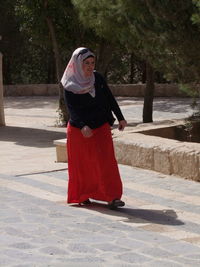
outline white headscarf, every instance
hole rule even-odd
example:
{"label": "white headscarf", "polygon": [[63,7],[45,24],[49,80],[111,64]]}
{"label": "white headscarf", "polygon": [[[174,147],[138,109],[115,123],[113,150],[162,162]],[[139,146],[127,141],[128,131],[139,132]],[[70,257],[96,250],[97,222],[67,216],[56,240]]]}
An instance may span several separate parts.
{"label": "white headscarf", "polygon": [[95,87],[94,89],[95,77],[93,73],[90,77],[85,77],[83,71],[82,66],[83,60],[90,56],[94,56],[94,54],[88,49],[84,47],[81,47],[76,49],[73,53],[71,58],[66,68],[62,78],[61,82],[65,90],[70,91],[76,94],[81,94],[90,93],[92,97],[95,97]]}

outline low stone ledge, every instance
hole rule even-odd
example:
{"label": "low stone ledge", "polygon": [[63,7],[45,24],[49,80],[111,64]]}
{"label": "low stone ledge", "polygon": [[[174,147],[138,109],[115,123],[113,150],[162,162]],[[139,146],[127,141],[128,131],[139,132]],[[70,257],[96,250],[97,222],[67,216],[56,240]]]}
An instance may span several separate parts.
{"label": "low stone ledge", "polygon": [[68,160],[66,145],[66,139],[61,139],[57,140],[54,140],[54,145],[56,145],[56,154],[57,162],[67,162]]}
{"label": "low stone ledge", "polygon": [[[59,95],[59,85],[57,84],[18,84],[16,85],[4,85],[4,96],[52,96]],[[146,85],[144,84],[109,84],[109,86],[112,92],[115,96],[134,97],[144,97],[144,94]],[[155,88],[154,95],[156,97],[188,97],[188,95],[180,90],[177,84],[155,84]]]}
{"label": "low stone ledge", "polygon": [[158,148],[154,148],[154,163],[153,170],[155,170],[155,171],[170,175],[171,174],[171,165],[169,151],[163,150],[161,148],[157,147]]}
{"label": "low stone ledge", "polygon": [[180,176],[190,180],[200,181],[200,144],[196,143],[189,143],[158,137],[153,136],[149,136],[142,134],[138,133],[134,133],[128,134],[119,136],[113,139],[115,148],[116,158],[119,163],[152,170],[171,175],[171,174]]}
{"label": "low stone ledge", "polygon": [[[146,89],[146,84],[109,84],[109,86],[112,92],[115,96],[140,97],[144,97],[145,87]],[[188,97],[188,95],[184,92],[180,90],[178,84],[167,84],[161,83],[162,84],[155,83],[154,97]]]}
{"label": "low stone ledge", "polygon": [[58,84],[24,84],[22,85],[4,85],[4,96],[55,96],[59,94],[59,88]]}
{"label": "low stone ledge", "polygon": [[[125,133],[118,136],[113,137],[116,158],[119,164],[123,164],[141,168],[153,170],[159,172],[170,175],[177,175],[184,178],[193,180],[200,181],[200,144],[196,143],[192,143],[182,142],[170,139],[159,137],[153,136],[149,136],[139,133]],[[56,146],[57,162],[67,162],[66,139],[54,140],[54,143]]]}
{"label": "low stone ledge", "polygon": [[200,144],[196,144],[199,145],[199,149],[195,148],[195,149],[190,148],[185,145],[177,150],[176,148],[173,152],[173,155],[170,151],[170,156],[172,164],[172,173],[183,177],[197,181],[200,181]]}

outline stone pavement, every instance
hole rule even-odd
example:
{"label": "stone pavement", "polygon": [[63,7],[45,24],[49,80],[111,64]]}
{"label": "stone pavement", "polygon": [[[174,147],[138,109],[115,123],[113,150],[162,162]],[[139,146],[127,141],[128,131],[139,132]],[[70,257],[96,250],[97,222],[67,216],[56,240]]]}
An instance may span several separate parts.
{"label": "stone pavement", "polygon": [[[108,210],[104,203],[94,203],[89,206],[80,207],[76,205],[66,205],[67,176],[67,164],[55,162],[55,148],[52,144],[53,139],[65,138],[65,129],[54,127],[56,116],[56,98],[51,97],[37,98],[5,98],[6,127],[0,128],[0,191],[1,208],[0,239],[0,266],[30,267],[63,266],[174,266],[200,266],[200,184],[189,180],[123,165],[119,165],[124,187],[123,198],[126,202],[126,206],[115,211]],[[157,112],[154,117],[156,121],[171,119],[180,119],[192,112],[188,100],[158,99],[156,104]],[[142,99],[118,99],[127,118],[132,124],[140,122],[140,115],[142,111]]]}

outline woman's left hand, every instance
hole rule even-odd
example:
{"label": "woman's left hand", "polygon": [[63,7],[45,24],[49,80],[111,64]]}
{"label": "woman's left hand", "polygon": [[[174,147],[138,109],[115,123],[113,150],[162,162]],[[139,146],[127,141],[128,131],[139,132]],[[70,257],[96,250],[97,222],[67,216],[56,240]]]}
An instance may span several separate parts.
{"label": "woman's left hand", "polygon": [[127,125],[127,121],[125,120],[121,120],[120,122],[119,120],[118,130],[123,131],[124,129]]}

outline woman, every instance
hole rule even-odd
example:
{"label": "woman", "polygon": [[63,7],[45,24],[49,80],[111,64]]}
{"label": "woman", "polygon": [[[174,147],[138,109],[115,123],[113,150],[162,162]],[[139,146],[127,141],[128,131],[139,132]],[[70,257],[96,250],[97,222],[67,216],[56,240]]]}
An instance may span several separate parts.
{"label": "woman", "polygon": [[95,55],[88,48],[80,47],[74,51],[63,75],[61,82],[64,88],[65,101],[70,114],[70,118],[67,129],[68,174],[69,172],[68,193],[67,203],[91,204],[90,199],[106,201],[111,209],[123,206],[126,204],[121,200],[122,192],[122,185],[116,160],[114,154],[113,144],[110,127],[114,122],[113,111],[119,122],[118,130],[123,130],[127,124],[116,101],[102,76],[98,72],[94,71],[95,63]]}

